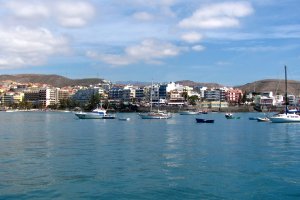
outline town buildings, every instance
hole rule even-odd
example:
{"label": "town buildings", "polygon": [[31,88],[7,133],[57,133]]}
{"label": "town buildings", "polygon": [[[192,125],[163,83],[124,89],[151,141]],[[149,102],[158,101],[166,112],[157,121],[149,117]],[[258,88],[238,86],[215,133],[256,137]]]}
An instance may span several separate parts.
{"label": "town buildings", "polygon": [[[54,105],[60,105],[60,102],[65,99],[71,99],[81,105],[86,105],[90,100],[92,96],[97,94],[103,100],[107,100],[110,102],[133,104],[138,104],[146,106],[150,103],[171,106],[182,106],[191,104],[198,105],[203,108],[209,108],[214,109],[221,108],[225,108],[231,105],[238,105],[242,103],[266,106],[266,107],[281,106],[285,101],[283,95],[275,95],[270,91],[259,93],[248,93],[243,99],[243,93],[240,89],[223,87],[219,88],[211,88],[200,86],[185,86],[174,82],[164,83],[158,83],[141,86],[113,84],[108,81],[94,85],[86,86],[76,86],[61,88],[56,88],[49,85],[28,83],[18,83],[11,81],[4,81],[0,83],[0,105],[8,107],[13,105],[17,105],[23,102],[27,102],[37,107],[45,108]],[[290,105],[299,106],[299,97],[289,94],[288,99]]]}

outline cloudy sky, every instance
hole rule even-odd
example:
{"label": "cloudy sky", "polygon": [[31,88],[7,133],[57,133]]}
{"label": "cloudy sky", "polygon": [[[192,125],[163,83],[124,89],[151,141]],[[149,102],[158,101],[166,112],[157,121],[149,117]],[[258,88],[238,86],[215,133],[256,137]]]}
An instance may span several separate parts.
{"label": "cloudy sky", "polygon": [[45,74],[56,74],[72,78],[98,77],[116,81],[120,80],[149,81],[153,80],[163,82],[179,80],[190,80],[202,82],[216,82],[228,85],[236,85],[268,78],[283,78],[283,66],[288,65],[289,79],[300,80],[300,0],[247,0],[243,1],[207,0],[53,0],[0,0],[0,74],[40,73]]}

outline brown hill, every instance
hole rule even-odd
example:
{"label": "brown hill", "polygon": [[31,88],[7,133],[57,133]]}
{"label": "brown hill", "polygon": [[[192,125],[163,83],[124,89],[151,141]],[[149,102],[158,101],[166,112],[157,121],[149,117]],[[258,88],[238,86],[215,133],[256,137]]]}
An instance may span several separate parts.
{"label": "brown hill", "polygon": [[[237,86],[235,87],[244,91],[249,92],[258,92],[273,91],[274,94],[284,94],[285,92],[285,85],[284,80],[268,79],[264,79],[266,80],[261,80],[250,83],[244,84],[246,85]],[[288,94],[299,95],[300,93],[300,81],[290,80],[288,80]]]}
{"label": "brown hill", "polygon": [[204,83],[196,82],[188,80],[182,80],[180,81],[176,81],[176,83],[186,86],[194,87],[197,86],[202,86],[210,88],[217,88],[222,87],[224,86],[217,83]]}
{"label": "brown hill", "polygon": [[21,83],[38,83],[47,84],[51,85],[55,87],[60,87],[76,85],[88,86],[89,85],[101,83],[103,82],[103,79],[94,78],[84,79],[70,79],[62,76],[56,75],[52,75],[32,74],[20,74],[16,75],[0,75],[0,81],[10,80],[13,81]]}

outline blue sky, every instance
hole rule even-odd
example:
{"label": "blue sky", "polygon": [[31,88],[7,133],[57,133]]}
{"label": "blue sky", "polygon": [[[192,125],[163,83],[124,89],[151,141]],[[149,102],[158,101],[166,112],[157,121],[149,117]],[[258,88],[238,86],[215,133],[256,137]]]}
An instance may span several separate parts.
{"label": "blue sky", "polygon": [[61,75],[71,78],[89,78],[94,77],[103,78],[114,81],[149,81],[153,80],[163,82],[182,80],[191,80],[199,82],[215,82],[232,86],[269,78],[283,78],[283,66],[288,65],[289,79],[300,80],[300,0],[247,0],[243,1],[195,0],[81,0],[0,0],[0,74],[36,73]]}

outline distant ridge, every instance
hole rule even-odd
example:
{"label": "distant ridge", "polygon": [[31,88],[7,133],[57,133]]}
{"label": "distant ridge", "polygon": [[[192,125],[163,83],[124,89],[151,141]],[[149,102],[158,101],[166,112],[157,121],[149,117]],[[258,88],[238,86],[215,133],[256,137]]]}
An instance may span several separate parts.
{"label": "distant ridge", "polygon": [[[274,94],[275,96],[278,92],[278,94],[284,94],[285,90],[285,87],[284,80],[272,79],[264,79],[266,80],[261,80],[250,83],[244,84],[246,85],[237,86],[235,87],[241,89],[242,91],[251,92],[259,92],[272,91]],[[288,89],[288,94],[299,95],[300,93],[300,81],[290,80],[287,81]]]}
{"label": "distant ridge", "polygon": [[34,74],[19,74],[15,75],[0,75],[0,81],[4,81],[9,80],[16,82],[23,83],[39,83],[51,85],[55,87],[73,86],[76,85],[88,86],[94,84],[103,83],[103,79],[96,78],[76,79],[70,79],[62,76],[56,75],[50,74],[52,75]]}
{"label": "distant ridge", "polygon": [[[87,86],[104,82],[104,79],[97,78],[75,79],[71,79],[61,76],[52,74],[48,75],[40,74],[18,74],[16,75],[0,75],[0,81],[4,81],[9,80],[21,83],[38,83],[51,85],[55,87],[74,86],[76,85]],[[274,94],[284,94],[284,80],[272,79],[264,79],[266,80],[261,80],[250,83],[243,85],[233,87],[238,88],[245,92],[258,92],[273,91]],[[217,83],[204,83],[196,82],[188,80],[181,80],[175,82],[183,85],[192,87],[199,86],[204,86],[210,88],[214,88],[223,87],[225,86]],[[288,80],[288,93],[295,95],[300,95],[300,81]],[[142,86],[143,85],[147,85],[152,84],[145,82],[123,81],[118,83],[130,84]]]}
{"label": "distant ridge", "polygon": [[187,86],[193,87],[198,86],[202,86],[210,88],[215,88],[224,87],[223,85],[216,83],[204,83],[196,82],[188,80],[179,80],[181,81],[176,81],[176,83]]}

